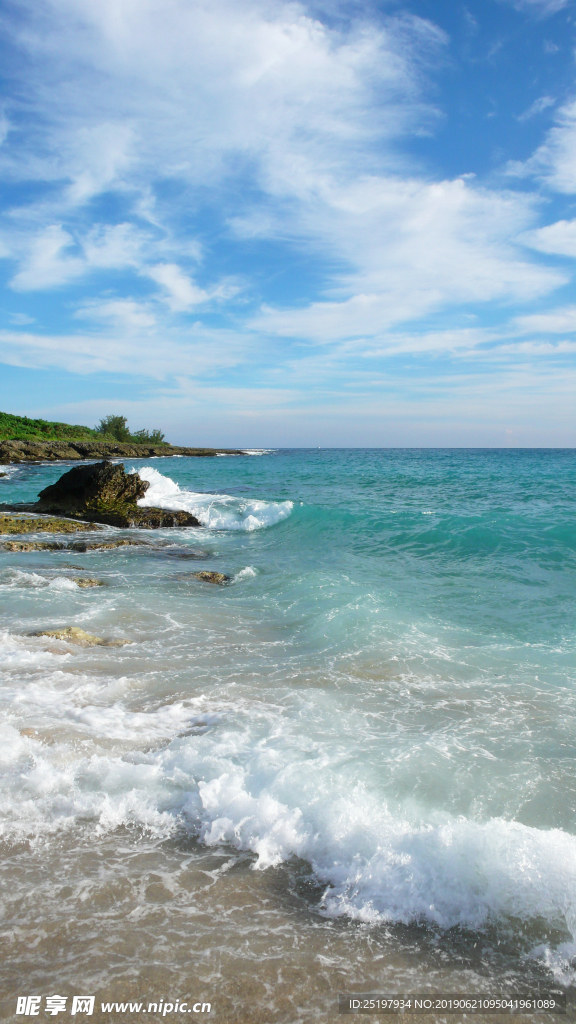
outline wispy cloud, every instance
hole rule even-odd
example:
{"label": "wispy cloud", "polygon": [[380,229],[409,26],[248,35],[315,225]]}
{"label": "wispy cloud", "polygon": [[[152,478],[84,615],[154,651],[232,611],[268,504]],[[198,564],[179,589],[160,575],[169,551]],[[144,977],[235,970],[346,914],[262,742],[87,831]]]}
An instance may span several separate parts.
{"label": "wispy cloud", "polygon": [[572,100],[559,109],[556,116],[556,124],[549,131],[544,142],[526,162],[511,162],[508,166],[508,173],[513,176],[517,175],[523,177],[536,176],[546,181],[548,185],[559,192],[571,194],[576,191],[576,101]]}
{"label": "wispy cloud", "polygon": [[512,3],[517,9],[534,15],[537,17],[546,17],[559,11],[568,6],[571,0],[507,0],[507,2]]}
{"label": "wispy cloud", "polygon": [[547,95],[544,95],[534,101],[522,114],[518,115],[517,120],[520,122],[524,122],[538,115],[547,109],[555,105],[555,101],[554,98]]}

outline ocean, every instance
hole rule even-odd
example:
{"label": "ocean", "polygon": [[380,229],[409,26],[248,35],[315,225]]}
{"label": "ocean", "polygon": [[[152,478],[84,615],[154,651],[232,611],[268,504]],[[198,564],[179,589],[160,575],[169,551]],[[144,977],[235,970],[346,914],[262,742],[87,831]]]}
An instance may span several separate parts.
{"label": "ocean", "polygon": [[[0,970],[3,1019],[16,1019],[17,996],[96,996],[93,1019],[120,1020],[123,1014],[101,1004],[122,1001],[172,1005],[197,999],[211,1004],[209,1019],[226,1024],[337,1020],[339,992],[500,994],[562,987],[570,993],[576,981],[576,657],[576,452],[569,450],[326,450],[265,450],[240,457],[129,459],[124,465],[151,483],[143,503],[193,511],[203,524],[200,530],[103,531],[102,536],[137,536],[148,545],[97,551],[0,551],[2,964]],[[30,501],[68,465],[4,466],[0,502]],[[82,648],[32,632],[70,626],[129,642],[126,646]],[[222,587],[197,579],[200,570],[217,570],[231,579]],[[80,588],[78,573],[98,578],[105,586]]]}

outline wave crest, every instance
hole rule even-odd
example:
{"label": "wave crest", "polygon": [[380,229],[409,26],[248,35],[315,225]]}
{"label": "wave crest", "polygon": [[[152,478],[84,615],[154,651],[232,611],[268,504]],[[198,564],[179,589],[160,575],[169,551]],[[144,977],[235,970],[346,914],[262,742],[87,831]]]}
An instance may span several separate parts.
{"label": "wave crest", "polygon": [[136,471],[142,479],[148,481],[150,486],[144,498],[139,500],[138,504],[143,507],[153,506],[174,510],[183,510],[191,513],[207,528],[218,530],[239,530],[248,532],[272,526],[288,517],[293,510],[293,501],[271,502],[260,500],[247,500],[224,494],[209,494],[183,490],[171,479],[149,465]]}

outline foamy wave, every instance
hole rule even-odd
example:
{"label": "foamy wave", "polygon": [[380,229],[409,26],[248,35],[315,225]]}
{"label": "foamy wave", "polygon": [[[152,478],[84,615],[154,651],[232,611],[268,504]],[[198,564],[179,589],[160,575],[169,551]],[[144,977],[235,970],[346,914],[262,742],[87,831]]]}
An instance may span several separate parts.
{"label": "foamy wave", "polygon": [[0,590],[18,587],[26,587],[37,588],[48,587],[53,590],[74,591],[79,589],[77,585],[73,580],[66,577],[45,577],[37,573],[18,570],[10,570],[7,574],[7,581],[0,583]]}
{"label": "foamy wave", "polygon": [[[23,736],[11,723],[4,725],[1,736],[5,773],[1,803],[6,835],[49,832],[91,819],[99,830],[137,823],[166,835],[186,822],[208,846],[225,842],[257,855],[256,868],[265,869],[296,856],[307,860],[326,887],[323,913],[368,922],[421,922],[445,929],[457,926],[477,930],[496,923],[542,922],[576,941],[576,837],[557,829],[546,831],[498,818],[482,823],[463,818],[439,823],[414,819],[412,810],[390,810],[381,794],[361,784],[349,785],[349,773],[328,756],[320,737],[311,749],[311,737],[303,736],[299,715],[292,724],[279,710],[247,707],[245,716],[232,706],[211,708],[205,697],[132,713],[116,702],[106,708],[86,699],[88,681],[80,676],[75,694],[70,689],[70,676],[60,672],[20,689],[16,709],[48,736]],[[535,952],[559,980],[569,976],[569,946],[553,951],[543,947]]]}
{"label": "foamy wave", "polygon": [[253,578],[257,576],[258,574],[257,570],[251,566],[246,566],[235,575],[234,578],[235,581],[239,581],[244,579]]}
{"label": "foamy wave", "polygon": [[149,482],[150,486],[144,498],[137,503],[142,506],[155,506],[173,510],[185,510],[196,516],[203,526],[217,530],[235,530],[252,531],[274,525],[290,515],[293,507],[292,501],[274,502],[241,499],[224,494],[214,495],[183,490],[169,477],[164,476],[153,467],[147,466],[137,471],[141,478]]}
{"label": "foamy wave", "polygon": [[199,785],[203,839],[208,845],[224,841],[257,854],[257,867],[266,868],[296,855],[311,862],[317,876],[329,886],[322,903],[328,916],[346,916],[365,922],[425,922],[445,929],[458,926],[476,930],[505,919],[535,920],[539,918],[576,936],[576,838],[559,830],[545,831],[497,818],[483,824],[463,819],[439,826],[410,824],[387,812],[386,807],[359,789],[348,796],[319,790],[312,798],[288,802],[266,784],[254,790],[241,772],[232,771]]}

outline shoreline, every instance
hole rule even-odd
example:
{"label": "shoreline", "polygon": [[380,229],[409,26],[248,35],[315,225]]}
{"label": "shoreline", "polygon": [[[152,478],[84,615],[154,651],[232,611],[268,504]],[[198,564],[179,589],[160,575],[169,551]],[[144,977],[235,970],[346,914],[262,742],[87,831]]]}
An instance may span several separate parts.
{"label": "shoreline", "polygon": [[[571,902],[575,887],[569,732],[574,723],[566,645],[573,633],[573,472],[558,472],[555,460],[518,459],[513,474],[498,455],[472,473],[467,456],[349,455],[343,487],[338,457],[321,462],[307,452],[254,461],[141,463],[151,502],[183,504],[211,524],[204,532],[85,531],[74,534],[77,519],[22,508],[6,516],[6,530],[18,519],[25,536],[0,536],[2,607],[4,884],[9,893],[3,930],[18,929],[0,984],[11,1012],[26,980],[36,992],[84,992],[97,997],[93,1020],[113,1019],[98,1008],[111,1001],[186,999],[191,991],[213,1003],[213,1020],[230,1024],[299,1024],[336,1017],[338,992],[477,992],[495,997],[573,983]],[[80,500],[138,499],[130,461],[100,468],[107,490],[90,491],[95,466],[79,463],[11,468],[5,497],[60,499],[73,494]],[[283,529],[279,499],[290,496],[294,511]],[[39,529],[69,525],[71,534]]]}
{"label": "shoreline", "polygon": [[68,461],[79,461],[88,459],[169,457],[174,456],[205,457],[214,457],[220,455],[245,455],[246,451],[236,449],[202,448],[165,445],[155,445],[74,440],[58,441],[1,440],[0,445],[0,465]]}

